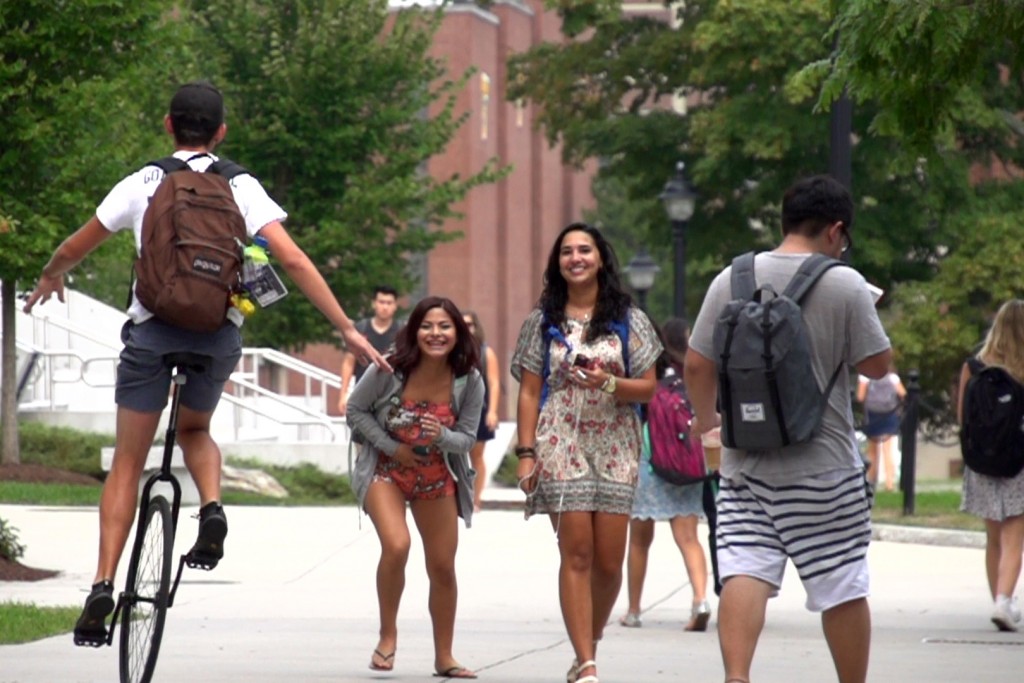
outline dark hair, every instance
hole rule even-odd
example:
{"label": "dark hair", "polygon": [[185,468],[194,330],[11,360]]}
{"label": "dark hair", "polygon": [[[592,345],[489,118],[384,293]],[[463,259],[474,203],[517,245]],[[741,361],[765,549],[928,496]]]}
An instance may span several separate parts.
{"label": "dark hair", "polygon": [[451,318],[456,330],[456,343],[448,358],[448,362],[455,376],[465,375],[477,366],[479,355],[479,345],[463,320],[463,315],[451,300],[443,297],[429,296],[421,300],[413,309],[405,326],[398,331],[395,341],[395,352],[389,356],[389,362],[395,370],[406,376],[419,364],[421,355],[417,338],[419,329],[426,315],[431,309],[440,308]]}
{"label": "dark hair", "polygon": [[674,367],[678,372],[682,367],[688,347],[689,326],[686,320],[678,317],[673,317],[666,320],[660,328],[659,333],[664,349],[658,360],[658,364],[667,367]]}
{"label": "dark hair", "polygon": [[374,288],[373,293],[373,299],[376,299],[379,294],[389,295],[397,299],[398,296],[397,291],[394,287],[387,285],[379,285]]}
{"label": "dark hair", "polygon": [[585,341],[592,341],[601,336],[613,333],[612,323],[625,320],[632,301],[620,282],[618,262],[613,248],[598,229],[585,223],[571,223],[560,232],[550,252],[544,276],[544,288],[537,305],[550,323],[562,328],[565,321],[565,308],[568,297],[568,286],[562,275],[559,263],[562,241],[569,232],[580,231],[588,234],[594,241],[603,262],[597,276],[598,295],[594,313],[586,332]]}
{"label": "dark hair", "polygon": [[816,175],[799,180],[787,189],[783,197],[782,210],[782,227],[783,235],[798,233],[811,238],[817,237],[825,227],[838,221],[842,221],[844,230],[849,234],[853,219],[853,202],[849,191],[835,179],[827,175]]}
{"label": "dark hair", "polygon": [[196,81],[180,86],[172,98],[169,107],[169,113],[176,143],[181,146],[209,146],[224,121],[225,115],[223,95],[213,84],[203,81]]}
{"label": "dark hair", "polygon": [[474,329],[472,333],[481,346],[485,343],[486,339],[485,330],[477,313],[472,310],[463,310],[463,317],[468,316],[473,320]]}

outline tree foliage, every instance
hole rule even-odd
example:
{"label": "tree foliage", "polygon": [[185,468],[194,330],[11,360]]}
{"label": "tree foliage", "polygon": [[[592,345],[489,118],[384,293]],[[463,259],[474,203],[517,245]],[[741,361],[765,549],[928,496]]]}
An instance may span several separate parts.
{"label": "tree foliage", "polygon": [[[493,163],[468,177],[433,178],[426,172],[430,158],[443,150],[465,118],[455,110],[455,96],[469,74],[448,77],[443,61],[429,55],[442,10],[390,12],[386,0],[196,0],[171,4],[157,0],[23,0],[0,3],[0,188],[0,279],[12,289],[16,279],[28,288],[57,244],[90,216],[103,194],[121,177],[171,150],[162,122],[170,95],[178,84],[198,78],[210,79],[224,90],[228,108],[229,137],[220,152],[250,168],[289,213],[288,228],[319,267],[340,300],[354,315],[379,281],[408,290],[414,278],[407,258],[455,236],[436,230],[470,189],[501,174]],[[255,317],[246,328],[247,343],[296,348],[313,341],[335,341],[332,329],[302,296],[295,296]],[[72,285],[122,307],[128,290],[134,246],[128,234],[109,240],[69,275]],[[14,382],[3,382],[4,457],[16,458]],[[14,376],[13,329],[5,329],[4,377]],[[5,319],[13,320],[15,296],[4,296]]]}
{"label": "tree foliage", "polygon": [[[499,176],[493,163],[470,177],[434,178],[424,171],[431,157],[442,152],[466,117],[455,112],[455,97],[467,77],[448,78],[443,62],[429,54],[442,11],[399,11],[390,25],[387,0],[213,0],[194,3],[200,26],[199,48],[229,101],[229,134],[221,152],[248,166],[289,213],[288,228],[318,266],[338,298],[355,314],[377,283],[388,283],[408,292],[415,276],[406,257],[457,236],[431,229],[455,214],[451,207],[473,187]],[[246,343],[289,347],[335,339],[329,325],[303,297],[296,296],[258,313],[246,327]]]}
{"label": "tree foliage", "polygon": [[829,75],[821,93],[822,104],[830,104],[845,87],[860,102],[872,102],[878,109],[871,128],[878,133],[898,136],[917,153],[932,153],[937,145],[945,150],[956,144],[964,127],[999,123],[1005,132],[1007,111],[977,88],[980,80],[998,76],[991,56],[998,55],[1004,76],[1018,81],[1024,77],[1021,48],[1024,43],[1024,5],[1004,0],[916,0],[912,2],[889,2],[885,0],[850,0],[838,3],[834,28],[839,40]]}
{"label": "tree foliage", "polygon": [[[784,189],[798,176],[826,171],[829,153],[829,116],[815,109],[819,83],[802,72],[806,65],[828,57],[832,49],[828,35],[833,10],[827,0],[793,3],[758,0],[733,1],[695,0],[680,5],[678,29],[649,17],[621,14],[621,4],[595,11],[585,3],[558,3],[565,20],[566,43],[545,45],[509,60],[515,86],[509,97],[526,96],[541,105],[541,122],[551,142],[561,142],[570,161],[601,158],[601,176],[622,178],[630,199],[646,206],[642,224],[633,227],[657,253],[669,242],[668,223],[655,199],[680,158],[699,191],[698,209],[689,226],[688,310],[696,311],[708,280],[739,251],[774,246],[780,237],[779,204]],[[856,267],[885,289],[894,281],[929,277],[938,246],[951,241],[941,217],[967,194],[966,161],[953,158],[925,169],[901,152],[898,140],[870,135],[873,110],[863,105],[854,112],[854,181],[858,204],[854,227]],[[691,102],[685,116],[668,107],[674,93]],[[581,15],[591,30],[581,31]]]}
{"label": "tree foliage", "polygon": [[[930,402],[948,408],[950,381],[968,349],[979,339],[988,316],[1020,283],[1011,227],[1019,223],[1017,184],[984,179],[986,171],[1009,176],[1023,162],[1016,113],[1024,109],[1024,79],[1019,68],[1021,10],[1010,10],[1013,3],[923,1],[899,3],[863,0],[784,3],[771,0],[691,0],[679,6],[679,27],[621,12],[619,3],[585,3],[563,0],[550,3],[562,12],[565,43],[545,45],[509,61],[516,88],[509,95],[536,100],[549,141],[562,143],[569,160],[601,159],[598,218],[604,221],[633,220],[633,236],[621,240],[632,247],[646,240],[664,272],[651,300],[656,318],[668,311],[664,288],[671,270],[668,223],[654,199],[679,158],[699,190],[697,212],[689,224],[687,309],[696,312],[708,280],[737,253],[778,243],[781,193],[796,177],[828,169],[830,123],[827,106],[847,84],[856,100],[852,129],[853,192],[856,199],[853,264],[874,283],[892,292],[883,311],[902,369],[917,367]],[[686,97],[691,105],[684,116],[667,108],[672,93]],[[987,244],[982,267],[972,265],[973,251]],[[917,124],[924,124],[930,148],[922,150]],[[643,212],[616,206],[623,201],[637,203]],[[944,145],[933,144],[944,125]],[[948,409],[936,421],[948,423]]]}
{"label": "tree foliage", "polygon": [[156,72],[158,60],[141,58],[176,49],[172,25],[165,21],[166,4],[157,0],[94,0],[84,1],[26,0],[0,3],[0,147],[0,278],[4,283],[3,312],[3,386],[1,402],[4,462],[18,461],[14,389],[14,338],[15,282],[33,280],[57,242],[86,217],[101,187],[114,180],[122,170],[117,151],[145,148],[147,138],[139,124],[141,88]]}

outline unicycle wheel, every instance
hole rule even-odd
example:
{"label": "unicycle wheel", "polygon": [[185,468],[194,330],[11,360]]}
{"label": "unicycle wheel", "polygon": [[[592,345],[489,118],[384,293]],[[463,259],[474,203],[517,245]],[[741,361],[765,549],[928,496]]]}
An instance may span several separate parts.
{"label": "unicycle wheel", "polygon": [[138,533],[142,536],[133,546],[121,616],[119,669],[121,683],[149,683],[155,668],[165,622],[171,577],[174,534],[170,504],[163,496],[154,496],[145,512],[145,520]]}

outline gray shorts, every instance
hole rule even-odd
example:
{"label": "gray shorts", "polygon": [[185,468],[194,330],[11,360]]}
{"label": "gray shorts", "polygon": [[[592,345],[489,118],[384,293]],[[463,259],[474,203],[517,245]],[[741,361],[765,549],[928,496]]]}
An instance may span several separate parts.
{"label": "gray shorts", "polygon": [[152,318],[140,324],[127,322],[122,329],[121,337],[124,344],[117,371],[115,402],[119,406],[140,412],[160,412],[166,407],[169,396],[171,371],[164,361],[166,354],[186,352],[209,356],[212,362],[207,372],[191,372],[181,390],[181,403],[196,412],[211,412],[217,407],[225,383],[239,362],[242,347],[240,329],[229,322],[213,333],[200,333],[181,329]]}

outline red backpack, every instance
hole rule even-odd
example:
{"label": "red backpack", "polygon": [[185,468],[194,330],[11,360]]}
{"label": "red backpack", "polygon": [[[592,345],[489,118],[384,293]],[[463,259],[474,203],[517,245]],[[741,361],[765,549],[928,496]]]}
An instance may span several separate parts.
{"label": "red backpack", "polygon": [[696,434],[691,434],[690,427],[693,416],[692,409],[685,392],[682,378],[674,375],[660,380],[654,395],[647,406],[648,426],[651,450],[651,468],[656,475],[672,484],[683,485],[698,483],[706,479],[707,473],[702,445]]}

